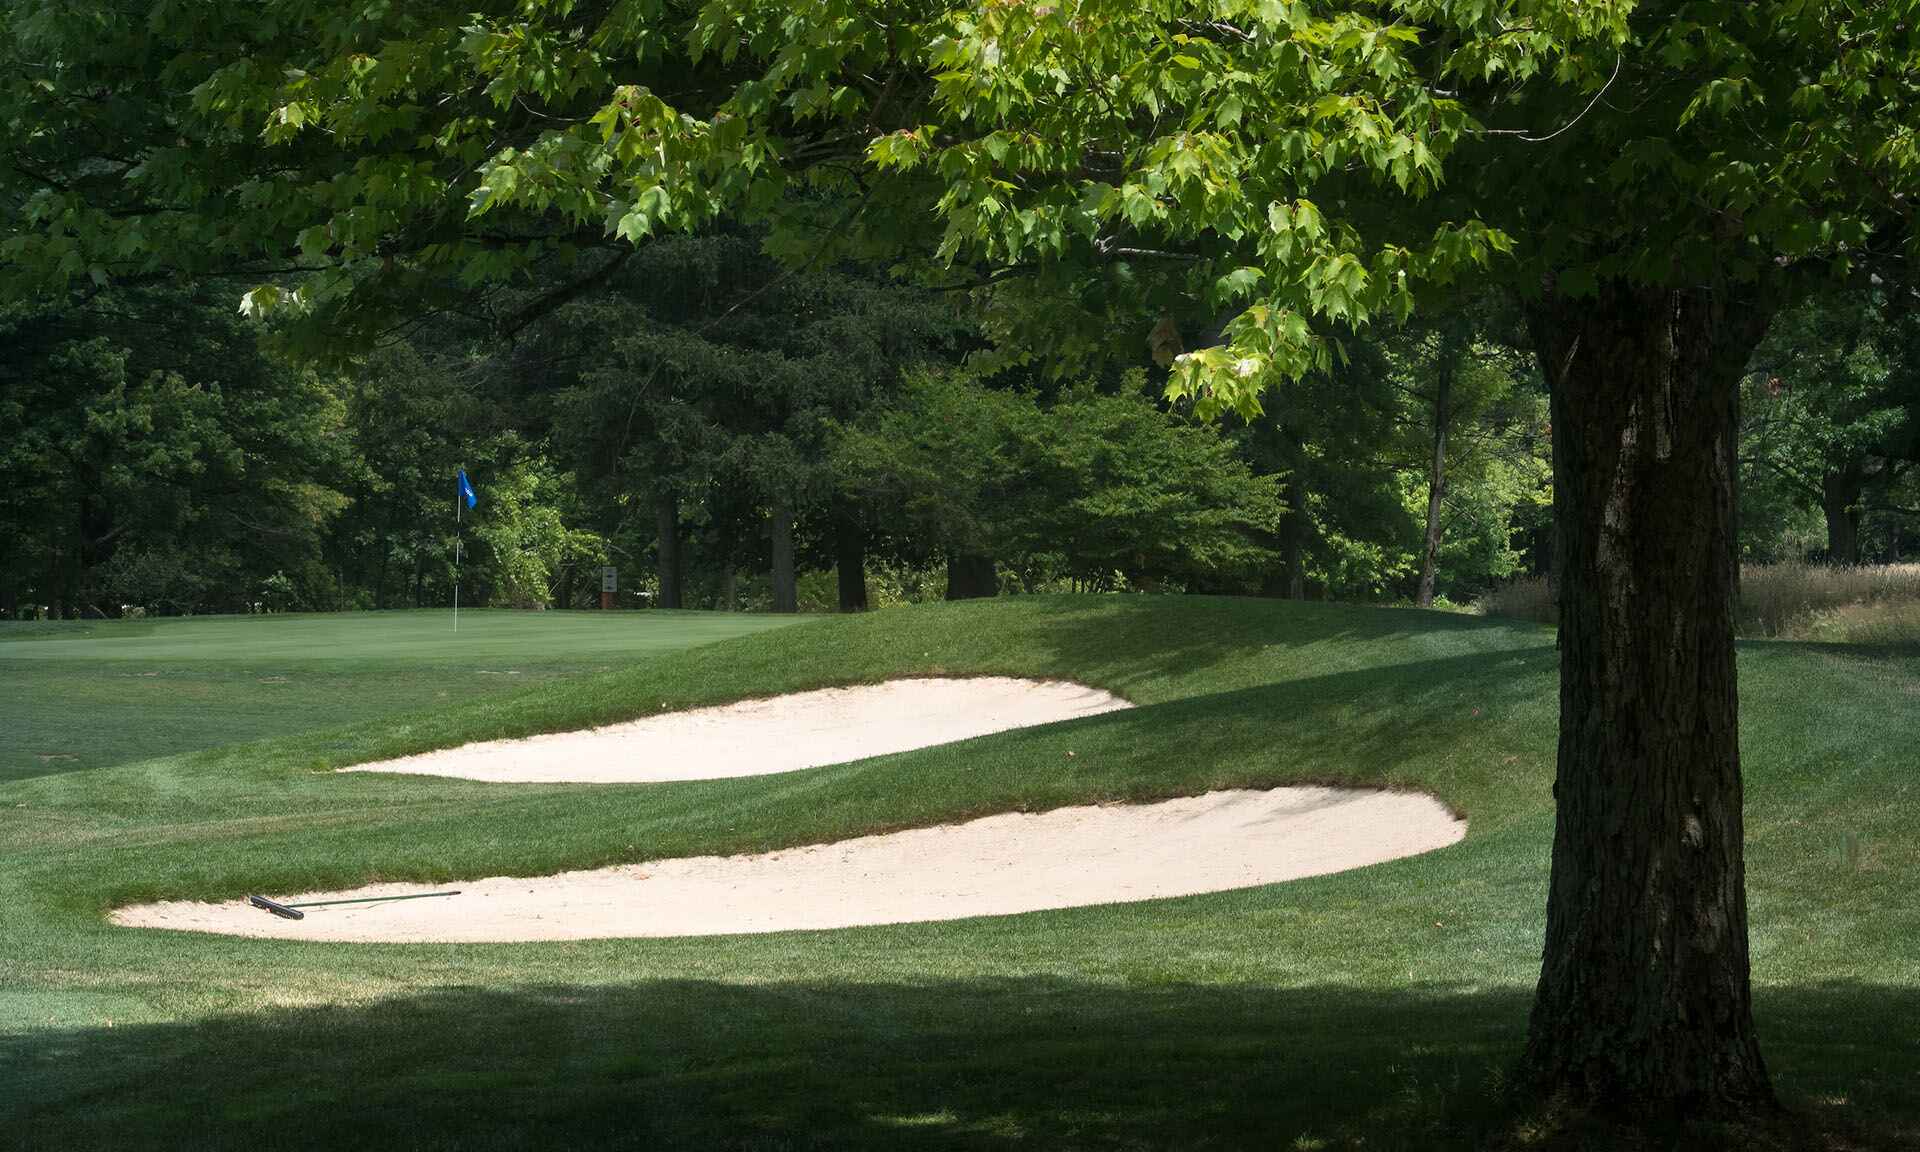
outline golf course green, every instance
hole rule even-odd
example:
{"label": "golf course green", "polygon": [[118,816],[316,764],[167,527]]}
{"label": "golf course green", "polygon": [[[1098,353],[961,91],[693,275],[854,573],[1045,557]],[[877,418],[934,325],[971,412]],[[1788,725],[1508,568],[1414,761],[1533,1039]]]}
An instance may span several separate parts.
{"label": "golf course green", "polygon": [[696,612],[546,613],[482,610],[461,612],[458,631],[447,609],[403,612],[0,623],[0,780],[101,766],[516,692],[531,683],[621,667],[634,659],[791,623],[792,617]]}
{"label": "golf course green", "polygon": [[[0,638],[0,1143],[11,1147],[824,1148],[1474,1148],[1517,1139],[1504,1094],[1538,973],[1551,834],[1557,686],[1553,631],[1528,624],[1422,611],[1196,597],[1057,596],[925,605],[749,632],[775,620],[697,615],[463,614],[457,641],[444,614],[31,626]],[[1470,821],[1461,844],[1354,872],[1211,895],[948,922],[773,935],[513,944],[318,944],[112,927],[107,910],[134,902],[543,874],[674,856],[762,851],[994,814],[1290,783],[1428,790]],[[1920,1145],[1920,804],[1920,651],[1754,641],[1740,650],[1756,1015],[1775,1084],[1826,1148]],[[774,776],[644,785],[502,785],[433,777],[332,773],[333,767],[479,740],[578,728],[702,704],[912,675],[1067,678],[1124,695],[1136,708],[874,759]]]}

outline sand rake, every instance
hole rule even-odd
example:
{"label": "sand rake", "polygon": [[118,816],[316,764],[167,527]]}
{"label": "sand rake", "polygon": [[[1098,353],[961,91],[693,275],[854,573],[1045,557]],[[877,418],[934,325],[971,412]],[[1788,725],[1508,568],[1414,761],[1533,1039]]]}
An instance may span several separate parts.
{"label": "sand rake", "polygon": [[302,902],[298,903],[281,903],[259,895],[249,895],[248,900],[251,905],[282,917],[295,920],[303,919],[305,914],[299,909],[327,906],[390,902],[456,896],[460,894],[459,890],[375,897]]}

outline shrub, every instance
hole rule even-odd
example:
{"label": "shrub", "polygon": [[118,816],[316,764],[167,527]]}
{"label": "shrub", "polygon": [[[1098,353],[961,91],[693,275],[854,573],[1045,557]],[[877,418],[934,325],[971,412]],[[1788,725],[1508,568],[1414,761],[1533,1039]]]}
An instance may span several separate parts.
{"label": "shrub", "polygon": [[194,613],[209,596],[219,577],[208,575],[209,565],[192,553],[162,548],[140,548],[128,546],[117,550],[111,559],[96,569],[96,576],[103,592],[115,602],[140,605],[157,615]]}
{"label": "shrub", "polygon": [[295,610],[299,605],[299,599],[293,581],[282,571],[277,571],[261,582],[261,602],[267,611],[282,613]]}
{"label": "shrub", "polygon": [[475,558],[484,564],[494,606],[543,609],[553,597],[555,578],[567,565],[599,565],[605,558],[605,543],[593,532],[568,527],[561,507],[563,494],[572,486],[571,474],[557,473],[542,456],[533,456],[516,463],[489,480],[485,510],[474,518],[473,535],[486,549]]}

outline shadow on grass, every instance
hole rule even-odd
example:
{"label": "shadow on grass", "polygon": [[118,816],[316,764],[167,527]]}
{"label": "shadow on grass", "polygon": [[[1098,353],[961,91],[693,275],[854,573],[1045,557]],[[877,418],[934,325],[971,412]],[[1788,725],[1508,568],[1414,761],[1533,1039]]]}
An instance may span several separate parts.
{"label": "shadow on grass", "polygon": [[[617,987],[451,988],[359,1006],[284,1010],[196,1023],[42,1033],[0,1038],[0,1128],[26,1147],[805,1148],[1478,1148],[1508,1132],[1502,1075],[1522,1039],[1528,999],[1519,991],[1121,987],[1048,979],[900,984],[659,982]],[[1764,992],[1759,1000],[1771,1058],[1785,1094],[1842,1147],[1889,1147],[1918,1133],[1920,1051],[1909,1027],[1920,1006],[1913,990],[1838,986]]]}
{"label": "shadow on grass", "polygon": [[[1059,662],[1105,684],[1124,690],[1129,681],[1148,676],[1182,679],[1268,651],[1319,645],[1410,645],[1385,661],[1379,648],[1360,657],[1368,664],[1393,664],[1485,646],[1489,648],[1537,646],[1552,640],[1534,625],[1444,612],[1384,609],[1376,606],[1223,597],[1077,596],[1038,598],[1025,608],[1041,617],[1031,625],[1036,640],[1050,648]],[[1314,667],[1267,666],[1265,676],[1312,671]]]}
{"label": "shadow on grass", "polygon": [[151,620],[89,620],[0,621],[0,643],[49,639],[79,639],[97,635],[108,630],[115,636],[128,637],[149,635],[155,630],[155,622]]}
{"label": "shadow on grass", "polygon": [[1811,653],[1836,659],[1878,663],[1900,663],[1920,661],[1920,641],[1854,642],[1766,639],[1766,640],[1740,640],[1740,648],[1771,649]]}
{"label": "shadow on grass", "polygon": [[1377,780],[1413,765],[1439,763],[1448,753],[1472,748],[1475,734],[1497,733],[1550,758],[1553,738],[1553,649],[1545,648],[1468,654],[1288,680],[1114,712],[1074,724],[1123,734],[1123,744],[1235,771],[1250,753],[1267,753],[1291,766],[1346,780]]}

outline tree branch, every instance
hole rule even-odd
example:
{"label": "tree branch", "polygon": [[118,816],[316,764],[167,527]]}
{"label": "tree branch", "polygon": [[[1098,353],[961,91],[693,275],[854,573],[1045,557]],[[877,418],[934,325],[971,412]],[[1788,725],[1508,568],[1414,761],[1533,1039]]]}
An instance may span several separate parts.
{"label": "tree branch", "polygon": [[619,252],[599,269],[585,277],[540,296],[515,311],[497,325],[499,335],[509,340],[531,323],[567,303],[604,285],[623,267],[637,249],[629,247]]}

